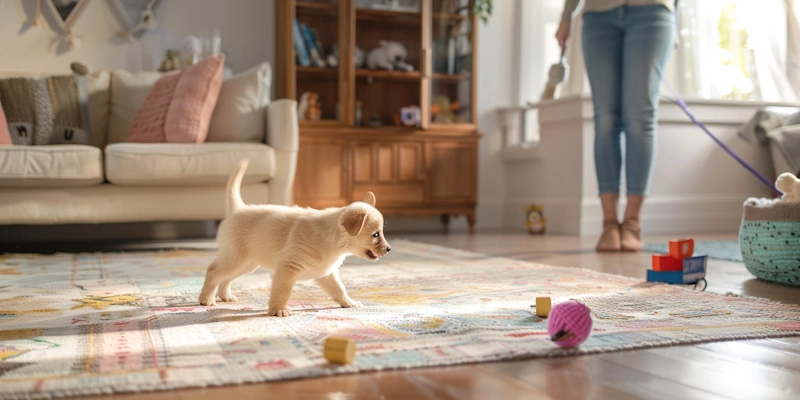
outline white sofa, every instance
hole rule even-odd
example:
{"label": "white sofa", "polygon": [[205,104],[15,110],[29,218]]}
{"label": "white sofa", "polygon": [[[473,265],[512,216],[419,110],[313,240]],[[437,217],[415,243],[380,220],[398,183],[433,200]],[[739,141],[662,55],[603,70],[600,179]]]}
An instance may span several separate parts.
{"label": "white sofa", "polygon": [[243,157],[251,160],[241,189],[246,203],[289,205],[294,180],[298,147],[298,128],[295,101],[285,99],[269,102],[271,71],[267,63],[224,81],[211,126],[208,142],[196,144],[146,144],[125,142],[136,114],[151,86],[161,74],[154,72],[100,71],[89,76],[89,114],[93,145],[0,146],[0,225],[35,225],[173,221],[222,220],[225,214],[225,187],[228,178]]}

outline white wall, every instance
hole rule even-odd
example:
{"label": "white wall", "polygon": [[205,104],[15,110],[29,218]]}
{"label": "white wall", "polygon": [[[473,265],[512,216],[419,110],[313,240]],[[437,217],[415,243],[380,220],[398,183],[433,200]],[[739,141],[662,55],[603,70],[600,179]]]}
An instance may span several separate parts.
{"label": "white wall", "polygon": [[[650,191],[645,202],[642,218],[643,230],[649,234],[687,234],[737,232],[741,220],[742,204],[749,197],[770,197],[770,190],[755,178],[720,148],[673,104],[662,101],[659,116],[659,127],[657,135],[657,152]],[[521,207],[529,203],[542,203],[550,232],[583,235],[597,235],[601,232],[602,216],[598,195],[593,151],[594,131],[591,100],[587,97],[571,97],[543,104],[540,109],[541,139],[534,157],[507,162],[506,176],[508,197],[505,218],[506,227],[524,230]],[[748,143],[738,137],[739,130],[761,104],[744,102],[692,101],[688,104],[699,120],[703,121],[714,134],[769,179],[774,179],[772,160],[768,150]]]}
{"label": "white wall", "polygon": [[177,46],[184,37],[190,34],[211,33],[213,28],[219,28],[228,62],[235,72],[244,70],[263,61],[274,62],[274,0],[163,0],[155,12],[161,23],[158,28],[134,44],[117,36],[117,32],[124,28],[110,0],[91,0],[73,27],[73,32],[81,38],[80,48],[70,51],[64,41],[56,39],[59,32],[50,13],[43,7],[39,26],[32,26],[35,0],[0,0],[0,71],[15,72],[63,73],[69,70],[69,63],[79,61],[88,65],[91,70],[120,68],[133,71],[150,70],[161,60],[166,46]]}

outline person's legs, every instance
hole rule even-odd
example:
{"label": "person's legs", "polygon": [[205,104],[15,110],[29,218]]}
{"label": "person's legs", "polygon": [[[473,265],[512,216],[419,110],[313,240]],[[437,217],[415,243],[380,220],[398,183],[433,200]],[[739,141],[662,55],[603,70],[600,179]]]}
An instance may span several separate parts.
{"label": "person's legs", "polygon": [[621,161],[621,133],[622,129],[621,108],[622,52],[623,38],[622,23],[619,12],[615,9],[607,12],[583,14],[583,23],[582,46],[587,73],[591,87],[594,110],[595,134],[594,149],[595,165],[604,220],[603,231],[597,246],[597,251],[619,251],[621,247],[620,242],[619,223],[616,210],[619,196]]}
{"label": "person's legs", "polygon": [[659,89],[662,74],[674,44],[674,20],[672,14],[665,6],[651,6],[627,7],[625,22],[625,35],[623,52],[622,119],[625,135],[625,167],[627,192],[627,205],[622,225],[621,242],[622,250],[633,251],[640,251],[642,247],[640,236],[640,214],[645,195],[648,189],[655,156],[657,117]]}

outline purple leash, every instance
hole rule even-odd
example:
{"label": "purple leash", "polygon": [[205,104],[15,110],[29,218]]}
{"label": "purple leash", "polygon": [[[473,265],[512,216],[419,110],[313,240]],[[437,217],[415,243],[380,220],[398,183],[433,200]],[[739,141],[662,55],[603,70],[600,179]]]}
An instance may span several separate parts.
{"label": "purple leash", "polygon": [[684,101],[677,93],[665,77],[661,79],[672,93],[675,99],[676,104],[685,112],[692,122],[697,125],[721,147],[732,157],[736,160],[757,178],[779,196],[783,196],[784,193],[777,188],[774,184],[766,178],[753,167],[711,133],[703,123],[697,120]]}

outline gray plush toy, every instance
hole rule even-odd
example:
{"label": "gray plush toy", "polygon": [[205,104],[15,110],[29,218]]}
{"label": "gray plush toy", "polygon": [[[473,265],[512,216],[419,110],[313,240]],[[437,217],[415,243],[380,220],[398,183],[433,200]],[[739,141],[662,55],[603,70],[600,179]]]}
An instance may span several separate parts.
{"label": "gray plush toy", "polygon": [[406,63],[407,51],[405,47],[399,42],[382,40],[379,47],[370,51],[367,57],[367,67],[372,70],[379,69],[413,71],[414,67]]}
{"label": "gray plush toy", "polygon": [[[328,65],[334,68],[338,66],[339,57],[338,52],[338,47],[335,43],[332,47],[332,53],[327,56]],[[359,68],[363,67],[365,56],[364,51],[356,45],[354,57],[355,68]]]}

